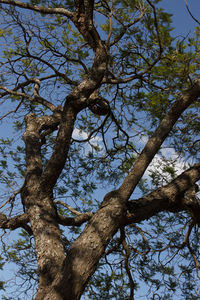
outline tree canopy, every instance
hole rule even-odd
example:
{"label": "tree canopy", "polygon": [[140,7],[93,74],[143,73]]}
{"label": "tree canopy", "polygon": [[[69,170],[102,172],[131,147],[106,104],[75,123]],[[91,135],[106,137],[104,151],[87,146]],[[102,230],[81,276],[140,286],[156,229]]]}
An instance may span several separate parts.
{"label": "tree canopy", "polygon": [[[200,299],[199,276],[200,253],[199,249],[200,203],[198,196],[200,173],[199,135],[200,85],[199,69],[200,31],[198,19],[194,33],[183,36],[174,37],[171,15],[163,9],[161,0],[70,0],[60,1],[32,0],[28,1],[0,0],[0,38],[2,46],[0,52],[0,103],[1,107],[0,172],[0,210],[1,246],[0,268],[4,270],[14,264],[12,281],[1,280],[0,285],[3,299],[34,299],[38,300],[115,299],[181,299]],[[189,18],[194,18],[186,3]]]}

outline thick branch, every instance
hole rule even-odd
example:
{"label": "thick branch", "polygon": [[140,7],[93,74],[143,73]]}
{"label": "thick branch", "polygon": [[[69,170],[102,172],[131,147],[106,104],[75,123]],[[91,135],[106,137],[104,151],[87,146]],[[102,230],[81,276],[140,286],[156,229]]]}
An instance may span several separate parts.
{"label": "thick branch", "polygon": [[86,8],[83,0],[78,0],[80,1],[75,1],[76,11],[76,12],[72,18],[72,20],[77,28],[84,38],[87,43],[92,47],[92,49],[96,51],[99,47],[100,45],[102,48],[102,42],[98,33],[93,23],[93,12],[94,0],[88,0],[86,6]]}
{"label": "thick branch", "polygon": [[53,147],[53,152],[50,158],[42,175],[41,181],[44,188],[53,188],[56,183],[57,180],[64,167],[68,153],[69,148],[72,134],[77,113],[76,109],[70,106],[67,106],[64,111],[63,114],[55,144],[54,149]]}
{"label": "thick branch", "polygon": [[103,254],[108,243],[111,238],[120,226],[120,220],[123,216],[123,209],[117,200],[113,198],[111,205],[98,210],[98,212],[92,216],[81,235],[79,237],[73,244],[68,253],[65,264],[64,269],[62,274],[58,274],[54,281],[53,286],[48,296],[43,300],[54,299],[55,294],[60,299],[65,299],[65,295],[70,295],[67,299],[79,299],[89,279],[95,270],[100,258]]}
{"label": "thick branch", "polygon": [[93,18],[94,4],[94,0],[88,0],[86,3],[86,17],[89,22],[89,25],[91,22],[93,26]]}
{"label": "thick branch", "polygon": [[199,214],[200,208],[199,203],[198,206],[196,202],[192,199],[188,200],[185,196],[186,191],[187,191],[194,185],[196,181],[200,179],[200,164],[197,164],[192,167],[184,172],[169,184],[165,186],[154,191],[148,195],[137,200],[133,200],[128,202],[128,212],[127,217],[125,223],[128,224],[133,223],[137,223],[150,218],[152,216],[162,211],[180,211],[184,210],[195,211]]}
{"label": "thick branch", "polygon": [[166,138],[176,122],[180,116],[184,111],[184,110],[188,108],[190,104],[197,100],[200,95],[200,79],[197,79],[191,88],[187,91],[174,103],[169,111],[165,116],[151,138],[149,140],[144,148],[142,152],[138,157],[131,171],[127,176],[119,189],[120,195],[123,199],[123,201],[127,201],[147,168],[155,155],[158,151],[163,142]]}
{"label": "thick branch", "polygon": [[78,113],[87,106],[87,101],[90,96],[100,85],[106,70],[107,62],[107,53],[105,47],[101,43],[96,46],[95,52],[95,56],[92,68],[90,72],[87,76],[66,98],[62,114],[62,118],[60,124],[58,133],[55,145],[53,149],[53,152],[42,175],[42,183],[44,188],[53,188],[56,183],[58,178],[62,171],[64,167],[68,153],[75,121]]}
{"label": "thick branch", "polygon": [[23,136],[23,139],[25,143],[26,149],[26,176],[25,178],[27,185],[24,186],[22,195],[24,192],[29,194],[29,193],[34,195],[35,189],[38,189],[39,185],[39,179],[42,173],[42,164],[41,155],[40,150],[41,152],[41,147],[39,142],[40,138],[39,131],[39,123],[35,115],[36,114],[30,114],[25,117],[26,124],[26,130]]}
{"label": "thick branch", "polygon": [[27,213],[22,214],[12,218],[7,218],[5,214],[1,213],[0,214],[0,228],[3,229],[7,229],[14,230],[21,227],[22,228],[23,228],[30,234],[32,234],[32,232],[30,228],[27,224],[29,221],[29,217]]}
{"label": "thick branch", "polygon": [[58,275],[54,282],[54,286],[48,297],[53,297],[56,293],[62,299],[66,295],[70,295],[72,299],[79,299],[90,277],[93,273],[99,260],[103,254],[108,243],[111,238],[121,226],[129,224],[133,222],[139,222],[150,217],[162,210],[176,211],[186,209],[188,205],[183,198],[184,194],[200,177],[200,164],[196,164],[191,168],[184,172],[168,185],[162,188],[161,188],[147,196],[135,201],[130,201],[129,212],[126,214],[126,209],[119,197],[119,193],[115,192],[110,193],[107,197],[109,200],[107,205],[103,206],[92,216],[81,235],[79,237],[73,244],[66,259],[65,267],[62,274]]}
{"label": "thick branch", "polygon": [[99,91],[97,89],[88,99],[87,104],[88,102],[88,107],[94,114],[101,115],[107,115],[111,112],[108,100],[107,100],[99,95]]}

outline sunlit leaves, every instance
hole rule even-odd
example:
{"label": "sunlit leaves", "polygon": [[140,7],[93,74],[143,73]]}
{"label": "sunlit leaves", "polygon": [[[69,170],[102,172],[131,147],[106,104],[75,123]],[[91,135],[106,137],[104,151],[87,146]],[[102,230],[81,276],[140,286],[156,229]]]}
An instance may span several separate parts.
{"label": "sunlit leaves", "polygon": [[[108,190],[117,187],[131,168],[147,140],[168,110],[170,106],[184,89],[190,87],[191,81],[199,72],[200,43],[199,45],[200,31],[197,27],[194,36],[173,38],[171,15],[160,9],[156,9],[156,16],[148,1],[132,0],[117,1],[95,1],[94,24],[108,51],[108,61],[106,73],[103,79],[103,84],[98,88],[99,95],[107,99],[112,113],[105,116],[94,115],[89,108],[84,109],[77,117],[68,157],[62,173],[53,192],[55,200],[61,200],[74,207],[80,212],[96,210]],[[12,124],[15,131],[15,140],[1,139],[0,179],[10,196],[15,188],[23,182],[26,169],[24,157],[24,146],[20,135],[24,129],[24,116],[33,112],[39,117],[51,114],[47,107],[38,102],[38,97],[31,101],[35,91],[34,77],[40,80],[40,96],[57,106],[65,103],[66,97],[81,80],[86,78],[93,63],[94,54],[87,43],[72,22],[62,15],[45,15],[24,11],[18,8],[11,11],[2,9],[2,26],[0,36],[3,46],[1,84],[30,96],[28,97],[7,93],[3,99],[5,89],[1,90],[2,102],[12,113]],[[145,224],[140,224],[142,229],[128,227],[126,234],[130,249],[129,267],[134,276],[136,290],[142,280],[151,288],[163,295],[163,299],[169,299],[177,287],[187,295],[189,290],[193,288],[194,275],[191,270],[195,268],[188,249],[179,247],[183,242],[189,217],[185,214],[168,215],[163,213],[151,219]],[[199,160],[199,103],[195,103],[178,121],[158,156],[159,160],[149,169],[146,177],[142,178],[133,197],[137,197],[141,191],[143,196],[152,189],[162,186],[175,178],[180,170],[179,159],[191,164],[191,159]],[[91,299],[128,298],[129,283],[124,266],[124,249],[115,236],[108,247],[117,246],[109,259],[102,259],[99,269],[91,282],[91,288],[87,292]],[[7,251],[7,258],[18,265],[21,275],[25,280],[33,278],[37,281],[37,272],[35,268],[35,258],[30,239],[25,232]],[[56,142],[57,130],[49,133],[41,143],[42,147],[41,153],[44,169]],[[74,1],[49,1],[31,0],[30,4],[52,7],[60,6],[74,11]],[[184,273],[183,277],[190,281],[185,285],[177,281],[173,258],[180,253],[184,259],[185,265],[182,260],[177,267]],[[66,207],[58,206],[58,213],[67,216],[74,216]],[[73,241],[81,231],[73,227],[67,233]],[[168,155],[161,153],[165,146],[174,150]],[[193,238],[198,245],[198,234],[192,232]],[[195,254],[199,257],[198,248],[192,243]],[[158,4],[159,0],[151,0],[151,4]],[[7,24],[11,24],[12,30],[7,29]],[[6,207],[10,207],[14,203],[9,203]]]}

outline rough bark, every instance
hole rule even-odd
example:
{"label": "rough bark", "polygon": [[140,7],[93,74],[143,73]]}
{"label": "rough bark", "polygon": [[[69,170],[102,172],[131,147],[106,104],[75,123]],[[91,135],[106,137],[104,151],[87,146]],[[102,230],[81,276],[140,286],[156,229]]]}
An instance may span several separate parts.
{"label": "rough bark", "polygon": [[114,197],[110,199],[110,205],[99,209],[90,220],[86,226],[83,232],[80,236],[73,244],[67,255],[62,272],[58,273],[52,285],[52,288],[44,298],[35,298],[38,299],[67,300],[71,299],[75,300],[80,298],[89,279],[94,272],[100,259],[102,256],[108,243],[112,237],[120,227],[125,216],[126,209],[121,204],[118,198]]}
{"label": "rough bark", "polygon": [[[28,81],[11,90],[4,88],[3,96],[9,94],[24,97],[30,101],[35,101],[47,107],[53,112],[51,116],[37,117],[33,114],[26,116],[26,130],[23,137],[26,149],[26,169],[25,182],[21,192],[22,201],[25,208],[25,213],[9,220],[5,215],[0,214],[0,227],[12,229],[23,227],[34,236],[40,280],[36,300],[76,300],[80,298],[88,281],[94,272],[110,240],[121,227],[147,219],[161,211],[172,211],[189,210],[193,212],[195,222],[200,223],[198,215],[200,211],[199,204],[194,201],[190,202],[185,198],[185,193],[200,177],[200,164],[195,165],[178,177],[171,183],[138,200],[128,201],[139,181],[155,155],[178,119],[185,109],[200,96],[200,82],[198,78],[193,86],[180,97],[171,107],[137,159],[132,169],[123,182],[120,188],[107,194],[104,198],[102,204],[96,213],[83,214],[74,218],[66,218],[58,216],[53,197],[53,189],[65,165],[71,141],[75,121],[78,113],[88,106],[92,112],[104,115],[110,113],[110,108],[107,102],[98,95],[98,90],[106,74],[108,57],[108,51],[98,34],[93,23],[93,9],[94,1],[75,1],[75,12],[70,12],[63,8],[47,8],[11,0],[0,1],[1,4],[8,4],[35,11],[45,14],[59,14],[71,19],[94,52],[94,61],[90,71],[80,84],[76,85],[71,94],[67,96],[63,108],[57,108],[52,104],[38,96],[39,82],[35,79],[31,81],[35,83],[34,98],[18,91],[22,87],[28,85]],[[59,224],[79,226],[88,220],[88,223],[82,233],[73,244],[66,256],[62,240]],[[55,144],[47,164],[43,165],[41,155],[41,148],[46,135],[58,128]]]}
{"label": "rough bark", "polygon": [[195,218],[195,222],[198,223],[199,221],[200,203],[195,199],[188,199],[185,195],[188,190],[195,185],[195,184],[200,178],[200,164],[197,164],[192,167],[184,172],[171,182],[167,185],[154,191],[148,195],[139,199],[130,201],[128,203],[128,210],[126,218],[125,224],[137,223],[148,219],[152,216],[162,211],[166,211],[175,212],[185,210],[194,211],[193,217]]}
{"label": "rough bark", "polygon": [[[107,53],[91,20],[92,17],[91,12],[93,9],[93,2],[91,2],[92,7],[82,8],[77,5],[77,10],[73,17],[74,23],[85,38],[94,50],[95,54],[92,70],[87,76],[72,92],[66,99],[63,109],[56,112],[53,107],[53,116],[37,118],[34,114],[27,116],[26,121],[26,131],[24,135],[24,140],[26,147],[26,159],[27,167],[25,183],[21,194],[23,203],[27,210],[32,231],[34,236],[40,280],[36,299],[75,299],[75,296],[67,292],[65,286],[54,285],[55,279],[60,278],[59,274],[66,276],[65,267],[63,270],[63,264],[65,260],[65,253],[58,224],[65,221],[57,216],[56,208],[53,202],[53,189],[64,167],[68,153],[75,121],[77,113],[88,105],[87,100],[90,96],[99,86],[106,70],[107,62]],[[59,126],[57,137],[51,156],[46,166],[42,166],[40,150],[45,135],[44,131]],[[74,282],[75,278],[70,276],[70,280],[64,281],[71,290],[70,284],[72,284],[74,293],[80,296],[83,288],[80,291],[80,286],[75,288]],[[88,219],[88,215],[86,215],[74,220],[75,224],[79,224]],[[28,5],[17,3],[17,5],[24,8],[36,10],[36,8]],[[14,5],[17,2],[10,1],[9,3]],[[41,12],[46,13],[42,8]],[[104,242],[104,247],[108,244]],[[61,276],[62,281],[64,276]]]}
{"label": "rough bark", "polygon": [[191,103],[195,102],[200,95],[200,79],[197,79],[194,83],[192,87],[187,91],[174,103],[169,111],[163,119],[158,127],[152,136],[148,141],[146,145],[141,153],[138,157],[132,169],[125,179],[121,186],[119,190],[125,200],[128,200],[141,178],[145,171],[149,165],[162,144],[181,115],[191,104]]}
{"label": "rough bark", "polygon": [[195,201],[189,202],[184,196],[186,191],[200,179],[200,164],[197,164],[184,172],[168,185],[158,189],[150,194],[138,200],[130,201],[125,206],[119,196],[118,192],[112,192],[107,195],[107,204],[102,206],[94,215],[90,220],[82,233],[79,237],[73,244],[66,258],[62,272],[55,277],[51,290],[43,299],[68,300],[72,299],[76,300],[80,298],[88,281],[95,270],[100,259],[104,253],[107,245],[110,240],[120,227],[128,224],[141,222],[162,211],[166,211],[175,212],[185,210],[196,211],[194,218],[198,216],[200,211],[200,204]]}
{"label": "rough bark", "polygon": [[52,191],[46,191],[41,184],[42,165],[40,149],[41,148],[40,137],[40,123],[34,114],[26,116],[26,130],[23,136],[26,148],[26,161],[27,167],[26,172],[25,183],[21,193],[23,203],[27,211],[35,242],[35,245],[37,256],[38,267],[40,279],[39,286],[43,291],[47,290],[52,281],[59,269],[61,269],[64,259],[65,259],[64,248],[62,244],[61,233],[56,221],[57,213],[53,202]]}

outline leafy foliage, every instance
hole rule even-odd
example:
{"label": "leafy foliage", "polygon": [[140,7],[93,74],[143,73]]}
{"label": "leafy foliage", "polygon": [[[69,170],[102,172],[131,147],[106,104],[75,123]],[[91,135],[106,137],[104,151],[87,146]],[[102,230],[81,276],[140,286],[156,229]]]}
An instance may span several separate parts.
{"label": "leafy foliage", "polygon": [[[200,28],[196,27],[194,35],[179,39],[173,36],[171,15],[156,6],[160,1],[156,0],[148,1],[109,1],[95,1],[94,10],[94,22],[101,38],[106,43],[109,52],[107,73],[99,89],[99,94],[108,101],[112,114],[99,116],[86,107],[77,116],[67,160],[53,192],[55,201],[63,201],[78,211],[85,212],[96,212],[106,192],[116,188],[128,173],[146,142],[181,92],[190,87],[192,82],[199,74]],[[18,191],[23,184],[26,171],[24,145],[21,138],[25,129],[24,116],[33,112],[39,117],[51,115],[47,100],[55,106],[64,104],[66,97],[89,73],[93,66],[94,54],[90,46],[70,19],[58,14],[48,15],[12,6],[7,6],[2,3],[0,8],[1,20],[0,39],[3,46],[1,53],[1,120],[3,128],[9,127],[11,134],[0,139],[0,158],[1,205],[2,211],[11,218],[24,211]],[[162,212],[137,225],[133,224],[126,227],[123,232],[116,234],[110,242],[96,272],[91,279],[83,297],[93,299],[130,299],[130,290],[134,290],[135,296],[144,296],[143,289],[149,299],[155,299],[156,295],[162,295],[162,299],[173,299],[174,295],[188,299],[197,299],[197,288],[199,249],[199,227],[193,224],[191,215],[187,212]],[[145,175],[141,180],[133,197],[138,198],[168,183],[190,165],[199,162],[199,100],[182,114]],[[27,283],[19,292],[29,296],[29,291],[36,288],[38,281],[38,274],[33,240],[23,229],[14,242],[2,250],[4,259],[17,265],[16,276],[20,276],[20,284]],[[45,168],[56,142],[58,127],[45,137],[45,141],[42,146],[42,160]],[[82,227],[62,227],[66,252],[83,229]],[[45,7],[62,7],[75,12],[74,1],[31,1],[30,4]],[[59,204],[58,213],[63,216],[74,217],[74,213]],[[36,78],[40,79],[39,96],[35,98],[36,88]],[[191,225],[190,243],[183,242]],[[4,288],[4,283],[0,281],[0,288]],[[6,295],[10,294],[8,285]]]}

